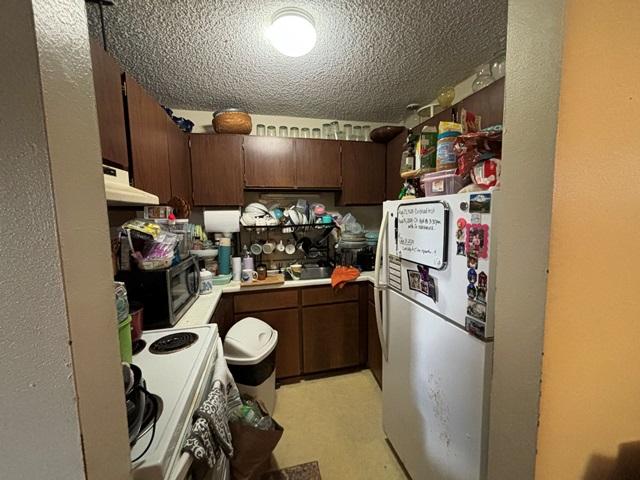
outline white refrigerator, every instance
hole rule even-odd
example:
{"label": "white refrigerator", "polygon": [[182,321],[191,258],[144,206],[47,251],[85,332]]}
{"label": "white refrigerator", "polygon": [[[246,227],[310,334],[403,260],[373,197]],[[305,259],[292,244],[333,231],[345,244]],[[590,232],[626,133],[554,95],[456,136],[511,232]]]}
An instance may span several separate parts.
{"label": "white refrigerator", "polygon": [[375,281],[376,316],[383,353],[383,426],[388,439],[413,480],[473,480],[486,478],[488,427],[488,408],[493,346],[493,310],[494,290],[492,252],[495,240],[492,236],[491,202],[498,193],[474,193],[385,202],[376,258]]}

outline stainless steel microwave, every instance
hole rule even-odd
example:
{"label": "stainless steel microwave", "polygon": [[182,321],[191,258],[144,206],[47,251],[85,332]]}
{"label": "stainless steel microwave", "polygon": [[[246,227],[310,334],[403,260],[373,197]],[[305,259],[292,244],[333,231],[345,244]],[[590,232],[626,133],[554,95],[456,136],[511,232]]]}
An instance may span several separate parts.
{"label": "stainless steel microwave", "polygon": [[144,308],[143,321],[143,328],[146,330],[171,327],[175,325],[197,298],[199,285],[199,271],[196,257],[189,257],[176,265],[165,269],[152,271],[136,270],[117,273],[116,279],[125,283],[129,300],[142,304]]}

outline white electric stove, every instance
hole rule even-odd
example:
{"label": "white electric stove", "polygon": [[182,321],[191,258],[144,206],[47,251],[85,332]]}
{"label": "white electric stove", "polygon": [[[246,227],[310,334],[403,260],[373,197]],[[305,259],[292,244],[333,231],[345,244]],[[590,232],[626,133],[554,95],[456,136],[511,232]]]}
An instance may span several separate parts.
{"label": "white electric stove", "polygon": [[133,356],[132,363],[140,367],[148,391],[160,397],[162,404],[152,441],[152,429],[150,428],[138,439],[131,451],[131,460],[137,458],[151,442],[150,447],[143,456],[132,464],[133,478],[137,480],[154,480],[180,478],[178,471],[184,471],[184,457],[180,452],[191,427],[193,414],[202,402],[209,391],[213,369],[219,344],[217,325],[210,325],[181,329],[169,329],[145,331],[142,337],[145,343],[144,348]]}

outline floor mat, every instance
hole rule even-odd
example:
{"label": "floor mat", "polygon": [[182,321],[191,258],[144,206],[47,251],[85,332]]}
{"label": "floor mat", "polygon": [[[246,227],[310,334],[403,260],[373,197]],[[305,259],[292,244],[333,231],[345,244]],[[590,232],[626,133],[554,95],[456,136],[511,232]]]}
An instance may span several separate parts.
{"label": "floor mat", "polygon": [[261,476],[261,480],[321,480],[321,477],[318,462],[316,461],[285,468],[277,471],[268,472]]}

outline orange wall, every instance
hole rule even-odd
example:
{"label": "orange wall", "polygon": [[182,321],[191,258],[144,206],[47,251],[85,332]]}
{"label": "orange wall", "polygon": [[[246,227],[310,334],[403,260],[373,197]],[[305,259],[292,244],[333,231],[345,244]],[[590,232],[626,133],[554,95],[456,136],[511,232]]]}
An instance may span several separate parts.
{"label": "orange wall", "polygon": [[[571,479],[606,479],[616,463],[621,443],[640,441],[640,2],[636,0],[566,0],[564,53],[557,140],[546,322],[545,326],[541,405],[536,478],[542,480]],[[638,443],[629,451],[639,459]]]}

